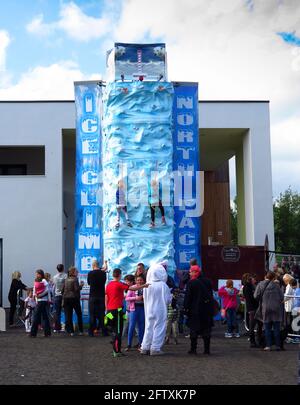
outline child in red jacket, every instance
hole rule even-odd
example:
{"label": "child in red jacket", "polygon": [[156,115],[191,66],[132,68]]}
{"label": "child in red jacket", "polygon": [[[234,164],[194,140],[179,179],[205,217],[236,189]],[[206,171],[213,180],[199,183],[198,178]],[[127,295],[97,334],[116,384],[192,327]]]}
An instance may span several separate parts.
{"label": "child in red jacket", "polygon": [[225,338],[230,338],[234,337],[239,338],[240,336],[239,331],[239,327],[237,319],[238,300],[238,296],[239,292],[236,288],[233,287],[233,280],[226,280],[226,286],[219,289],[218,293],[222,300],[222,307],[225,312],[226,319],[227,323],[227,327],[228,329],[226,334],[225,332]]}

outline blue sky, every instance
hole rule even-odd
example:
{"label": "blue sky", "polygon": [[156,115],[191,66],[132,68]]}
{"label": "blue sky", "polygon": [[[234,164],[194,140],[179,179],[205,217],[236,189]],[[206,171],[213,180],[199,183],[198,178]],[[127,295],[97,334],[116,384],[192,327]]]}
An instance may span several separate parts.
{"label": "blue sky", "polygon": [[[54,33],[47,38],[29,33],[26,27],[36,16],[43,15],[45,23],[51,24],[59,19],[59,12],[63,4],[71,4],[67,1],[53,0],[11,0],[8,2],[0,0],[1,5],[0,24],[0,29],[7,30],[10,34],[12,39],[7,54],[7,70],[14,72],[14,80],[17,80],[17,76],[36,65],[48,65],[56,62],[60,60],[73,60],[79,63],[83,71],[87,74],[99,71],[103,72],[105,68],[105,54],[99,51],[99,39],[91,40],[88,45],[85,42],[75,41],[61,30]],[[86,15],[97,17],[101,15],[104,5],[102,1],[91,1],[79,0],[73,1]]]}
{"label": "blue sky", "polygon": [[300,21],[300,0],[209,0],[111,0],[0,0],[0,100],[33,99],[73,99],[73,81],[105,78],[105,66],[106,52],[114,42],[167,42],[169,80],[199,81],[199,97],[203,100],[270,100],[272,159],[274,197],[290,185],[300,192]]}

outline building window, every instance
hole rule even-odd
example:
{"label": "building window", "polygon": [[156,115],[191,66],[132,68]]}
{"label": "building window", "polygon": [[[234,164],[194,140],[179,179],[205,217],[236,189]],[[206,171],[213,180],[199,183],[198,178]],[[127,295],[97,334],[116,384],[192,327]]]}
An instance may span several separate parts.
{"label": "building window", "polygon": [[0,176],[15,176],[38,175],[45,175],[45,146],[0,146]]}
{"label": "building window", "polygon": [[4,164],[0,164],[0,175],[6,175],[4,176],[11,175],[26,175],[27,173],[27,167],[24,163],[24,165],[18,165]]}

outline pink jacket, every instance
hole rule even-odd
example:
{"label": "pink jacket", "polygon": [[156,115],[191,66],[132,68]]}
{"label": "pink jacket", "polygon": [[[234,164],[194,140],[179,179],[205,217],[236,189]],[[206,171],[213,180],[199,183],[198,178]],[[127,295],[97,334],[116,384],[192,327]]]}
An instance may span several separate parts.
{"label": "pink jacket", "polygon": [[135,302],[137,298],[136,291],[134,291],[128,290],[127,294],[125,299],[127,304],[127,311],[131,312],[135,311]]}
{"label": "pink jacket", "polygon": [[237,296],[239,292],[236,288],[233,288],[234,291],[232,295],[230,295],[227,291],[225,286],[219,289],[218,294],[222,299],[222,307],[227,310],[228,309],[236,309],[238,305]]}

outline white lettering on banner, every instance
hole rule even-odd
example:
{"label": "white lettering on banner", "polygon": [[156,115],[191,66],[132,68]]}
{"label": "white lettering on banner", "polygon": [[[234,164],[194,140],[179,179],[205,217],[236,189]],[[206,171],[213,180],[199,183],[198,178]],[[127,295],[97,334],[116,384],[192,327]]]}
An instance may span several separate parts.
{"label": "white lettering on banner", "polygon": [[100,249],[100,234],[94,233],[90,234],[79,234],[79,238],[78,245],[79,249]]}
{"label": "white lettering on banner", "polygon": [[193,142],[193,133],[192,131],[180,130],[179,129],[177,136],[178,142],[186,142],[184,141],[191,143]]}
{"label": "white lettering on banner", "polygon": [[178,124],[184,126],[188,126],[193,125],[194,121],[194,118],[192,114],[187,113],[185,114],[178,114],[177,119]]}
{"label": "white lettering on banner", "polygon": [[189,109],[193,109],[193,98],[191,97],[186,97],[181,96],[177,97],[177,108],[180,109],[184,108]]}
{"label": "white lettering on banner", "polygon": [[81,191],[81,206],[101,206],[101,190],[97,190],[97,192],[93,191],[94,192],[86,191]]}
{"label": "white lettering on banner", "polygon": [[177,150],[179,150],[183,152],[183,159],[185,160],[189,160],[190,158],[190,151],[194,151],[195,149],[196,148],[184,147],[177,147]]}
{"label": "white lettering on banner", "polygon": [[99,152],[99,143],[97,139],[93,139],[95,140],[83,140],[82,143],[82,153],[85,154],[98,154]]}
{"label": "white lettering on banner", "polygon": [[93,215],[92,211],[88,210],[86,212],[85,218],[85,222],[86,228],[93,228]]}
{"label": "white lettering on banner", "polygon": [[85,113],[92,113],[93,111],[93,95],[91,94],[87,94],[84,98],[84,103]]}
{"label": "white lettering on banner", "polygon": [[81,271],[91,271],[92,269],[92,262],[98,259],[94,256],[85,256],[81,258]]}
{"label": "white lettering on banner", "polygon": [[96,116],[93,116],[89,117],[82,119],[81,125],[81,129],[83,133],[87,134],[91,134],[97,132],[98,130],[98,119]]}
{"label": "white lettering on banner", "polygon": [[187,227],[191,229],[195,229],[195,224],[193,222],[192,218],[188,217],[183,217],[179,225],[180,230],[181,229]]}
{"label": "white lettering on banner", "polygon": [[188,233],[186,234],[180,235],[179,240],[181,245],[184,246],[190,246],[195,244],[195,235],[193,234]]}
{"label": "white lettering on banner", "polygon": [[179,252],[179,260],[181,264],[185,264],[189,263],[190,260],[193,255],[194,257],[195,251],[193,250],[191,251],[181,250]]}
{"label": "white lettering on banner", "polygon": [[182,174],[184,174],[184,172],[189,172],[187,173],[191,172],[193,173],[195,168],[193,164],[189,164],[185,165],[183,164],[179,164],[178,167],[178,171]]}
{"label": "white lettering on banner", "polygon": [[91,185],[98,184],[99,182],[99,174],[96,172],[92,170],[88,170],[88,171],[83,172],[82,177],[82,183],[85,185]]}

